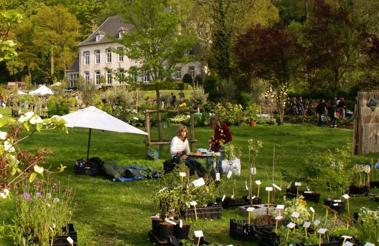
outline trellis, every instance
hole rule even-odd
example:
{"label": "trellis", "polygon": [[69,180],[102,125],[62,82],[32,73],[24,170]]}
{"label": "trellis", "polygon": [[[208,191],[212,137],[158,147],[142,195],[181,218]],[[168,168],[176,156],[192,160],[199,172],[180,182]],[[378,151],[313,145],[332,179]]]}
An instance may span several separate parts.
{"label": "trellis", "polygon": [[[148,134],[146,137],[145,145],[147,151],[151,146],[156,145],[158,144],[160,152],[163,145],[168,145],[171,143],[171,139],[164,139],[162,135],[162,124],[161,117],[162,113],[190,113],[190,119],[189,134],[188,138],[190,145],[191,150],[192,150],[193,144],[198,141],[195,137],[194,120],[194,114],[198,111],[192,110],[170,110],[158,109],[156,110],[146,110],[144,111],[145,115],[145,129]],[[153,114],[157,114],[158,122],[158,139],[152,139],[151,132],[151,115]]]}

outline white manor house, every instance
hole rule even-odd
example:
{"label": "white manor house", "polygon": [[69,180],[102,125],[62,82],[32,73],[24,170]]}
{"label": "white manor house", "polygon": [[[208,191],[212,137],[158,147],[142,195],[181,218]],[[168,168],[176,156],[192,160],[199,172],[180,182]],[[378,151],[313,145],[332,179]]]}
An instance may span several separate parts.
{"label": "white manor house", "polygon": [[[99,87],[103,85],[108,86],[120,85],[119,76],[115,76],[118,72],[127,73],[131,67],[139,67],[137,62],[125,56],[115,53],[114,50],[120,49],[124,46],[114,41],[122,38],[122,35],[128,32],[132,26],[124,23],[120,16],[111,16],[106,19],[87,39],[79,43],[78,48],[78,57],[66,72],[66,77],[71,88],[77,86],[77,81],[80,76],[88,83],[92,83]],[[197,61],[185,64],[177,64],[175,73],[173,75],[173,79],[180,82],[185,74],[189,74],[194,81],[196,76],[203,76],[204,72],[202,63]],[[140,82],[147,83],[151,80],[149,72],[136,75],[134,79]]]}

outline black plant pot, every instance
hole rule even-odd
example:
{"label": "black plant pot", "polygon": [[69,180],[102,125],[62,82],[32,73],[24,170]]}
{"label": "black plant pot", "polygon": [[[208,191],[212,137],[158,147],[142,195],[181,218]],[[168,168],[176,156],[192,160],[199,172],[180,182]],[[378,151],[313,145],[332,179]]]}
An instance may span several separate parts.
{"label": "black plant pot", "polygon": [[188,239],[188,235],[190,230],[190,225],[186,224],[183,224],[181,228],[179,225],[180,224],[177,224],[174,229],[174,234],[176,238],[180,240],[183,239]]}
{"label": "black plant pot", "polygon": [[319,193],[312,191],[304,191],[302,194],[302,195],[306,201],[310,201],[318,203],[320,199],[320,193]]}
{"label": "black plant pot", "polygon": [[247,241],[254,240],[254,234],[252,229],[252,225],[248,224],[246,220],[240,220],[242,221],[231,219],[230,222],[229,233],[230,237],[236,240]]}
{"label": "black plant pot", "polygon": [[152,230],[155,235],[158,235],[159,233],[159,231],[160,223],[164,221],[164,220],[158,217],[153,217],[151,218],[152,222]]}
{"label": "black plant pot", "polygon": [[324,205],[328,206],[332,209],[337,211],[338,213],[342,213],[344,210],[344,202],[341,200],[334,200],[330,198],[328,198],[324,200]]}
{"label": "black plant pot", "polygon": [[370,184],[370,188],[379,188],[379,181],[371,181]]}
{"label": "black plant pot", "polygon": [[367,186],[350,186],[349,189],[349,194],[355,194],[359,195],[368,193],[369,191],[369,187]]}
{"label": "black plant pot", "polygon": [[63,228],[63,233],[67,235],[62,236],[58,236],[53,239],[53,246],[72,246],[67,239],[69,237],[73,240],[74,244],[72,245],[76,246],[77,244],[77,233],[74,228],[73,224],[68,224],[67,226]]}
{"label": "black plant pot", "polygon": [[175,225],[172,224],[167,222],[162,222],[160,223],[159,224],[159,231],[157,237],[162,241],[166,241],[170,238],[169,237],[174,235],[174,231]]}

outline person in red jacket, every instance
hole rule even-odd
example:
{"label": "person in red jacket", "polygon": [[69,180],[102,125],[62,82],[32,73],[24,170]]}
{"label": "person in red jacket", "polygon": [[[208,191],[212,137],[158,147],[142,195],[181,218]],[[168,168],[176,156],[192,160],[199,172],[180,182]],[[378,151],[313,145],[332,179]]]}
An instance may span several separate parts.
{"label": "person in red jacket", "polygon": [[214,130],[214,136],[209,140],[210,148],[211,151],[219,152],[222,145],[227,143],[231,141],[232,139],[232,135],[227,123],[223,122],[221,122],[215,115],[211,120],[211,125]]}

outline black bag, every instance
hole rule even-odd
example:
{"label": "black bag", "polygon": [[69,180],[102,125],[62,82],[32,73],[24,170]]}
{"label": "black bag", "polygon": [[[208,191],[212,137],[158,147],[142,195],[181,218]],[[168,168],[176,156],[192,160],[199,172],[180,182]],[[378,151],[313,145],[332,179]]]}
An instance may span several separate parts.
{"label": "black bag", "polygon": [[103,163],[103,162],[100,158],[96,157],[93,157],[88,160],[86,159],[80,159],[76,161],[75,166],[75,173],[78,174],[82,174],[94,176],[101,174]]}
{"label": "black bag", "polygon": [[167,160],[166,160],[163,165],[164,173],[165,174],[172,172],[175,168],[176,167],[176,163],[171,159]]}

